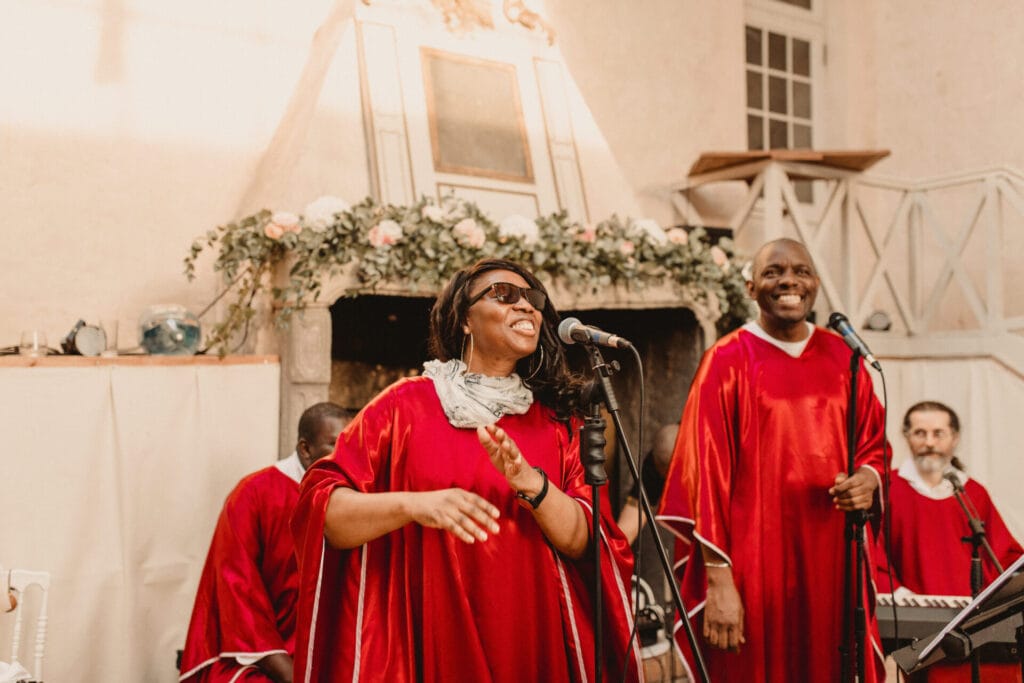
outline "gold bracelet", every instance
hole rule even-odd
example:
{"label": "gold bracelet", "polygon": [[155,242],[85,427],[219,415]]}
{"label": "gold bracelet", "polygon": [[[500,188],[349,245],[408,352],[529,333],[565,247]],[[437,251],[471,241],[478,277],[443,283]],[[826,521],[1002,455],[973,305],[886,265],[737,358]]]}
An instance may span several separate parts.
{"label": "gold bracelet", "polygon": [[718,568],[726,568],[732,566],[727,562],[714,562],[705,560],[704,563],[705,567]]}

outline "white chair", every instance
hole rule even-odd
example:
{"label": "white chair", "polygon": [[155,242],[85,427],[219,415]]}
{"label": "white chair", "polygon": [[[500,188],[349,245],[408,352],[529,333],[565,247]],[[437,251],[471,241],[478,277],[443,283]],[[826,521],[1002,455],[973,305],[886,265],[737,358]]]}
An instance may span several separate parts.
{"label": "white chair", "polygon": [[10,587],[17,593],[18,605],[14,611],[15,617],[13,632],[11,656],[11,665],[19,664],[19,655],[24,612],[26,608],[26,592],[29,587],[35,585],[41,590],[35,624],[34,659],[34,666],[30,671],[34,681],[43,682],[43,660],[47,627],[47,598],[50,580],[49,572],[12,569],[10,573]]}

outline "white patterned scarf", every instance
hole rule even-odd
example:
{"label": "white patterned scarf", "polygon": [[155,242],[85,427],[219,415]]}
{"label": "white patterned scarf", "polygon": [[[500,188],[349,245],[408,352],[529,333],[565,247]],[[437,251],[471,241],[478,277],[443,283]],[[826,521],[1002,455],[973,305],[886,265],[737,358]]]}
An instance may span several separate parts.
{"label": "white patterned scarf", "polygon": [[444,362],[433,360],[424,363],[424,376],[431,378],[447,418],[452,426],[459,428],[475,428],[492,424],[506,414],[525,414],[533,403],[533,394],[523,383],[520,377],[515,373],[505,377],[494,377],[468,372],[465,363],[457,358]]}

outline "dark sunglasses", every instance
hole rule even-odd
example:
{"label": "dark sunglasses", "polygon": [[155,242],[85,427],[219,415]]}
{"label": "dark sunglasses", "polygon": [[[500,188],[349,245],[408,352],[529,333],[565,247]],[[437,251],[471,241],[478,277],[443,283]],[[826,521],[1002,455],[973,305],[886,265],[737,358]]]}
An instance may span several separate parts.
{"label": "dark sunglasses", "polygon": [[470,299],[468,306],[471,306],[491,292],[495,300],[503,304],[515,304],[522,298],[526,299],[532,307],[539,311],[543,311],[546,306],[547,298],[545,293],[537,289],[520,287],[506,282],[497,282],[492,284]]}

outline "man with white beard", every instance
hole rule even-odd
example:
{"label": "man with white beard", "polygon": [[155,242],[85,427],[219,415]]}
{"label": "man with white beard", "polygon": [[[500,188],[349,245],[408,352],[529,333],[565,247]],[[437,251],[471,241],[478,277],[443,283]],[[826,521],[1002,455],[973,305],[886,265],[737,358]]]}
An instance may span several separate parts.
{"label": "man with white beard", "polygon": [[[959,441],[960,423],[958,416],[948,405],[935,401],[924,401],[911,406],[904,417],[903,432],[913,457],[906,459],[891,477],[890,513],[891,517],[891,559],[896,597],[907,593],[966,596],[971,594],[970,574],[972,547],[969,538],[972,534],[966,515],[955,497],[952,484],[944,475],[951,471],[961,482],[964,497],[976,508],[978,518],[983,521],[987,539],[1003,567],[1007,567],[1024,552],[1007,528],[984,487],[966,474],[964,466],[954,454]],[[929,670],[928,680],[969,680],[969,665],[937,665]],[[1019,666],[995,664],[985,664],[982,671],[984,680],[1019,680]],[[876,582],[880,593],[892,590],[884,558],[884,537],[880,536]],[[999,574],[982,550],[985,587]]]}

